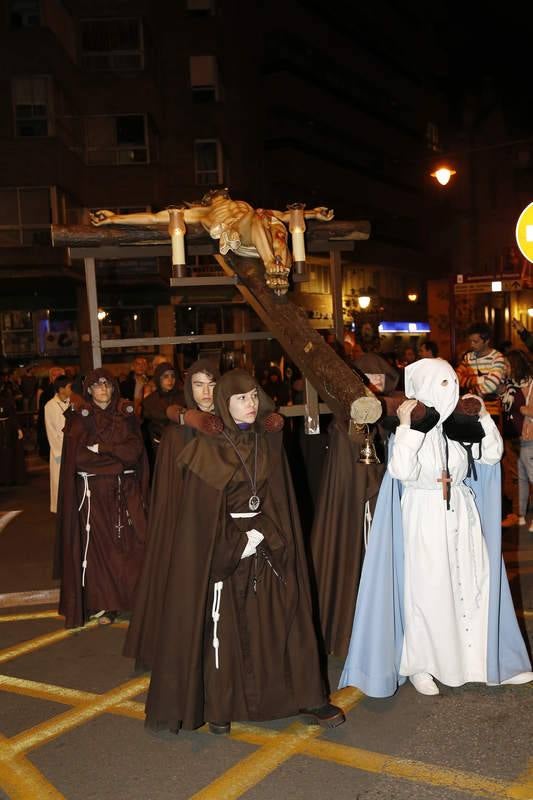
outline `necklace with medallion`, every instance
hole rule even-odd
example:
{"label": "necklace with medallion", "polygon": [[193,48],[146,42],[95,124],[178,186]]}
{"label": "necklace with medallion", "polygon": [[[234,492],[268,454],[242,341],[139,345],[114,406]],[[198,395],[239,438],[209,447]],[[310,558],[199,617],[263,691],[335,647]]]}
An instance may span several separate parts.
{"label": "necklace with medallion", "polygon": [[254,472],[253,477],[239,450],[226,431],[223,431],[223,435],[234,449],[242,465],[250,483],[251,493],[252,493],[248,501],[249,510],[255,512],[260,508],[261,501],[257,494],[257,458],[258,448],[257,444],[258,438],[258,434],[254,433]]}

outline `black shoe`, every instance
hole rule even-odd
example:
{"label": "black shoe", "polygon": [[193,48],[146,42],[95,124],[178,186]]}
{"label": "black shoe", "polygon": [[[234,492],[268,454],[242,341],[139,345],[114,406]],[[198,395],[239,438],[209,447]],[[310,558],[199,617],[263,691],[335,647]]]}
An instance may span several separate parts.
{"label": "black shoe", "polygon": [[229,734],[231,729],[231,722],[209,722],[208,725],[210,732],[216,735],[220,735]]}
{"label": "black shoe", "polygon": [[346,719],[343,710],[336,706],[328,703],[320,707],[309,709],[303,709],[300,713],[308,717],[309,723],[328,728],[334,728],[344,723]]}

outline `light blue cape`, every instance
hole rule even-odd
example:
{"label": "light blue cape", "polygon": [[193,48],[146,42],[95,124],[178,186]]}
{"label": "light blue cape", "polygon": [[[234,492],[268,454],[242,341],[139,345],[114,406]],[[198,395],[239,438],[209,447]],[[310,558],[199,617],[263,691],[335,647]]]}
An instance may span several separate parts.
{"label": "light blue cape", "polygon": [[[399,674],[404,634],[404,557],[401,506],[401,483],[387,471],[381,485],[362,571],[348,654],[338,687],[355,686],[371,697],[387,697],[392,695],[407,678]],[[477,480],[469,479],[465,481],[473,490],[488,551],[490,576],[487,660],[487,682],[498,683],[520,673],[531,670],[531,665],[513,606],[507,575],[501,553],[501,488],[500,465],[486,465],[476,461]]]}

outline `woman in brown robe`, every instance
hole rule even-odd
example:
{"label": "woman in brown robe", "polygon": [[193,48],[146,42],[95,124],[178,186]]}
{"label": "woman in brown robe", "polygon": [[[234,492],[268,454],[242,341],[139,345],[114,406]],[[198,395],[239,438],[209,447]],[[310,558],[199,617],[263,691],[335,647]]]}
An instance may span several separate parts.
{"label": "woman in brown robe", "polygon": [[184,405],[183,391],[176,385],[176,375],[173,365],[167,361],[163,361],[156,367],[153,377],[154,390],[147,395],[142,402],[142,417],[150,468],[150,474],[153,475],[158,448],[165,428],[171,423],[166,413],[168,407],[172,405]]}
{"label": "woman in brown robe", "polygon": [[131,611],[136,587],[143,561],[146,535],[147,463],[140,427],[131,403],[120,401],[118,383],[106,369],[96,369],[88,374],[84,383],[84,404],[66,414],[58,502],[58,545],[56,549],[56,572],[61,579],[59,613],[65,616],[66,627],[81,626],[91,616],[100,612],[101,623],[111,622],[117,612]]}
{"label": "woman in brown robe", "polygon": [[164,595],[163,610],[146,706],[147,724],[150,728],[195,729],[209,719],[212,733],[228,733],[231,720],[264,720],[287,717],[307,708],[314,722],[333,727],[345,721],[341,710],[327,703],[327,695],[320,668],[318,646],[313,625],[307,566],[294,496],[279,432],[270,432],[264,427],[274,406],[253,378],[243,370],[234,370],[222,376],[215,389],[215,413],[224,420],[224,432],[214,436],[198,435],[179,456],[180,473],[177,528],[182,534],[174,538]]}
{"label": "woman in brown robe", "polygon": [[136,659],[136,670],[151,669],[153,661],[159,626],[163,611],[164,595],[174,538],[182,533],[178,524],[179,514],[179,489],[181,470],[178,461],[181,450],[195,437],[195,429],[184,423],[187,409],[208,412],[213,411],[213,389],[220,376],[217,367],[207,359],[200,359],[192,364],[188,370],[184,385],[186,409],[177,405],[168,407],[168,424],[163,430],[158,450],[152,487],[149,516],[146,557],[136,595],[134,610],[127,634],[124,650],[125,655]]}

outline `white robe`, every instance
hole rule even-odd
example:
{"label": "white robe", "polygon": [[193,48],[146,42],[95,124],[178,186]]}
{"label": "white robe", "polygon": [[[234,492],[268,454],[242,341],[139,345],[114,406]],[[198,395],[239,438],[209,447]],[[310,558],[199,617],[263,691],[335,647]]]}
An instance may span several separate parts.
{"label": "white robe", "polygon": [[[442,484],[438,482],[443,469],[444,443],[441,426],[435,427],[426,434],[413,430],[409,426],[399,425],[388,468],[392,476],[403,482],[402,519],[404,531],[405,573],[404,601],[405,605],[404,640],[400,669],[400,674],[407,676],[420,672],[428,672],[446,685],[458,686],[468,682],[486,682],[489,573],[487,550],[472,492],[463,482],[468,466],[466,451],[459,443],[449,440],[448,468],[452,479],[449,511],[443,497]],[[494,465],[500,460],[503,448],[502,439],[490,415],[480,419],[485,432],[481,447],[481,462]]]}
{"label": "white robe", "polygon": [[57,394],[45,404],[44,413],[46,432],[50,447],[50,457],[49,461],[50,469],[50,511],[57,514],[57,504],[59,479],[61,456],[63,441],[63,430],[65,423],[64,413],[67,409],[69,405],[69,400],[62,401]]}

